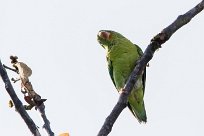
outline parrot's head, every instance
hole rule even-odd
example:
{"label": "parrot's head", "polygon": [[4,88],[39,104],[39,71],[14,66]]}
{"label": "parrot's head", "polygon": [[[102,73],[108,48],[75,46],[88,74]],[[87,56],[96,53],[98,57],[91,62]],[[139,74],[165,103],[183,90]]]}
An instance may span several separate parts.
{"label": "parrot's head", "polygon": [[107,50],[109,49],[116,44],[119,40],[119,39],[123,39],[124,37],[120,34],[117,32],[109,30],[101,30],[98,32],[97,39],[101,46]]}

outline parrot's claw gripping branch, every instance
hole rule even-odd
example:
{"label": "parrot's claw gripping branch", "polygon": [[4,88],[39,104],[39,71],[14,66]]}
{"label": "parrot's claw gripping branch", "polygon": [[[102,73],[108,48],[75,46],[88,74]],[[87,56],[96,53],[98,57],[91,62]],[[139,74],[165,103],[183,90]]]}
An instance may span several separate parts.
{"label": "parrot's claw gripping branch", "polygon": [[120,95],[119,99],[117,103],[110,114],[106,119],[102,127],[97,135],[98,136],[106,136],[111,132],[113,125],[118,117],[122,111],[127,105],[127,99],[129,94],[130,94],[134,84],[137,82],[137,79],[140,74],[140,73],[151,59],[152,59],[153,56],[155,51],[160,48],[162,44],[169,40],[172,35],[180,28],[186,24],[196,15],[201,12],[204,8],[204,0],[200,2],[200,3],[190,10],[183,15],[178,16],[178,17],[174,22],[164,29],[163,29],[161,33],[157,34],[151,41],[151,42],[146,49],[143,55],[137,64],[135,68],[129,78],[124,88],[125,92],[124,90]]}

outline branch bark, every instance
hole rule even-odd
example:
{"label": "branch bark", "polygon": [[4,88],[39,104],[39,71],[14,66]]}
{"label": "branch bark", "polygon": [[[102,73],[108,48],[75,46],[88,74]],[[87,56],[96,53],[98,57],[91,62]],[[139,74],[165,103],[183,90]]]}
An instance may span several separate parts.
{"label": "branch bark", "polygon": [[[45,112],[45,106],[43,102],[40,106],[36,105],[36,107],[40,114],[44,122],[43,128],[44,128],[49,136],[54,136],[54,133],[51,129],[49,120],[48,120],[46,115]],[[18,75],[18,71],[15,69],[9,67],[3,64],[3,67],[17,73]],[[14,79],[13,78],[14,83],[17,81],[19,81]],[[14,104],[15,104],[15,103],[13,100]]]}
{"label": "branch bark", "polygon": [[12,71],[17,73],[19,72],[15,69],[9,67],[3,64],[3,67]]}
{"label": "branch bark", "polygon": [[13,86],[12,86],[6,71],[1,62],[1,59],[0,61],[0,74],[4,83],[5,83],[5,88],[10,96],[15,106],[17,112],[18,112],[25,122],[27,126],[31,132],[34,136],[41,136],[41,134],[40,134],[36,125],[32,119],[30,117],[26,111],[22,103],[17,96],[13,88]]}
{"label": "branch bark", "polygon": [[97,136],[106,136],[111,132],[113,125],[118,117],[122,111],[127,105],[127,100],[130,93],[134,85],[138,79],[138,77],[146,66],[148,62],[152,59],[154,54],[157,49],[161,48],[161,45],[167,41],[177,30],[189,22],[192,18],[203,10],[204,6],[204,0],[197,5],[193,8],[184,14],[183,15],[179,15],[175,21],[167,27],[165,28],[151,40],[150,44],[147,47],[143,55],[139,61],[138,61],[136,66],[130,76],[121,94],[117,103],[110,114],[106,119],[104,123]]}
{"label": "branch bark", "polygon": [[43,102],[41,105],[37,107],[38,111],[39,111],[44,122],[43,128],[45,129],[49,136],[54,136],[54,132],[52,132],[50,125],[50,123],[46,116],[45,111],[45,106]]}

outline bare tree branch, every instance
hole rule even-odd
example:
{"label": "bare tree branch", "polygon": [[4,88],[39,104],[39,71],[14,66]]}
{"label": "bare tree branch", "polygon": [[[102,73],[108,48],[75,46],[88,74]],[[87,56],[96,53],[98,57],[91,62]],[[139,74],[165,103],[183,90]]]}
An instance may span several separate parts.
{"label": "bare tree branch", "polygon": [[45,129],[49,136],[54,136],[54,134],[51,129],[49,120],[47,118],[45,112],[45,106],[43,102],[41,105],[37,107],[38,111],[39,111],[44,122],[43,128]]}
{"label": "bare tree branch", "polygon": [[[38,110],[44,122],[43,128],[45,129],[49,136],[54,136],[54,133],[51,129],[49,120],[48,120],[46,115],[45,112],[45,106],[43,102],[41,105],[35,105],[37,110]],[[17,73],[18,74],[19,74],[18,70],[11,68],[3,64],[4,68],[5,68],[12,71]],[[15,83],[15,82],[21,80],[19,79],[21,78],[17,79],[12,78],[11,80]],[[15,102],[14,103],[15,105]]]}
{"label": "bare tree branch", "polygon": [[3,64],[3,67],[12,71],[17,73],[19,72],[15,69],[9,67]]}
{"label": "bare tree branch", "polygon": [[25,110],[25,109],[22,103],[17,96],[13,88],[13,86],[12,86],[6,71],[1,62],[1,59],[0,62],[0,74],[5,84],[5,88],[7,91],[11,98],[14,103],[16,110],[20,115],[23,119],[31,132],[34,136],[41,136],[36,125],[35,125],[34,121],[33,121]]}
{"label": "bare tree branch", "polygon": [[146,66],[148,62],[152,59],[153,56],[155,51],[160,48],[161,48],[161,45],[167,41],[177,30],[186,24],[196,15],[203,10],[204,6],[204,0],[201,2],[193,8],[184,14],[179,16],[178,17],[174,22],[164,29],[152,39],[150,44],[147,47],[144,53],[144,54],[139,61],[138,61],[136,66],[130,76],[121,94],[117,103],[110,114],[106,119],[104,123],[97,136],[106,136],[111,132],[113,125],[118,117],[122,111],[127,105],[127,99],[133,87],[138,79],[138,76],[141,75],[141,74],[143,70]]}

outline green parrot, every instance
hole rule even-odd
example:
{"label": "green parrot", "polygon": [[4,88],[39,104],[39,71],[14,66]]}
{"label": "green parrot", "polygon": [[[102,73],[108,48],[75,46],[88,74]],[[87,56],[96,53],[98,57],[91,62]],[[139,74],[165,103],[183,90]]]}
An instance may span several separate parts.
{"label": "green parrot", "polygon": [[[97,39],[100,44],[106,51],[106,56],[108,64],[109,73],[114,84],[119,93],[122,90],[126,83],[138,60],[142,55],[143,53],[140,47],[134,44],[129,40],[119,33],[114,31],[106,30],[100,30],[97,36]],[[128,107],[132,113],[138,120],[141,124],[141,122],[146,122],[147,120],[145,108],[143,99],[144,95],[145,86],[146,74],[146,69],[144,69],[143,73],[139,77],[128,98]]]}

